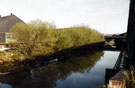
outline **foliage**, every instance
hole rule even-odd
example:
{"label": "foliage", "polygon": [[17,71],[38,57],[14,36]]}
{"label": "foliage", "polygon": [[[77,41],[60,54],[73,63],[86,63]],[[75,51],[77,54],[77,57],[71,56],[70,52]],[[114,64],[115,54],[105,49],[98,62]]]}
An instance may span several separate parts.
{"label": "foliage", "polygon": [[31,59],[33,56],[40,55],[46,55],[51,54],[58,51],[69,48],[72,48],[88,44],[95,43],[99,42],[104,41],[104,36],[95,30],[87,27],[86,26],[74,27],[60,29],[56,29],[54,24],[49,23],[47,22],[43,22],[39,20],[35,21],[31,21],[33,22],[27,24],[23,23],[18,24],[13,27],[10,31],[11,35],[12,33],[14,37],[16,41],[16,42],[10,44],[10,46],[11,48],[16,50],[21,54],[28,58],[30,57]]}
{"label": "foliage", "polygon": [[131,66],[130,68],[130,72],[131,76],[129,77],[127,81],[128,81],[127,86],[127,88],[135,88],[135,79],[134,72],[135,74],[134,67]]}
{"label": "foliage", "polygon": [[44,23],[40,21],[34,21],[28,24],[21,23],[16,25],[17,26],[15,26],[10,30],[11,34],[13,34],[16,39],[16,42],[13,42],[15,43],[10,45],[12,49],[13,48],[16,49],[16,50],[25,56],[31,56],[34,51],[42,44],[43,44],[48,41],[49,37],[48,39],[49,33],[48,34],[49,30],[54,29],[55,26],[52,25],[47,23]]}
{"label": "foliage", "polygon": [[0,52],[0,64],[4,63],[5,62],[12,61],[13,60],[12,57],[13,54],[11,52],[1,51]]}

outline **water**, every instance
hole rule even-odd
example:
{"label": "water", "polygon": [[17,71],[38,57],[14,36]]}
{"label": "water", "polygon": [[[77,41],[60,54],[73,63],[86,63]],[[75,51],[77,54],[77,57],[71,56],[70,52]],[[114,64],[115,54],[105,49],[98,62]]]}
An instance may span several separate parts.
{"label": "water", "polygon": [[105,72],[106,68],[113,68],[114,65],[118,57],[119,53],[120,52],[115,52],[106,51],[102,52],[96,52],[96,53],[84,56],[78,56],[70,55],[71,57],[66,60],[60,61],[54,63],[48,64],[50,65],[40,67],[33,69],[32,69],[28,72],[23,72],[16,74],[0,78],[0,88],[100,88],[100,86],[104,84],[105,76]]}
{"label": "water", "polygon": [[92,69],[83,73],[84,74],[77,72],[78,73],[73,73],[69,76],[68,76],[66,80],[62,81],[60,79],[57,83],[57,84],[56,88],[98,88],[102,87],[100,86],[104,84],[105,74],[105,69],[108,68],[113,68],[113,67],[115,63],[117,58],[118,58],[119,52],[113,52],[105,51],[103,58],[102,56],[101,58]]}

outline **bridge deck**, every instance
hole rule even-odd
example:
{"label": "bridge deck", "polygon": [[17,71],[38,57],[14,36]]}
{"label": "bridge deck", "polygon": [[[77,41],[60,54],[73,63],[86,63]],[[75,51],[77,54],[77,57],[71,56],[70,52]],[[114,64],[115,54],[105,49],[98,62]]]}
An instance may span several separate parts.
{"label": "bridge deck", "polygon": [[125,36],[104,36],[106,40],[107,39],[125,39],[127,37]]}

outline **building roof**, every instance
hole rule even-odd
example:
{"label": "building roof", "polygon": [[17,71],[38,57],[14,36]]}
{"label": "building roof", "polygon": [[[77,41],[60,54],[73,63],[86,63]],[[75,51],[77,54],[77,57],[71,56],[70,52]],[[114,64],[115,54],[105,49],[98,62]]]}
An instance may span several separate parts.
{"label": "building roof", "polygon": [[24,23],[24,21],[23,21],[19,18],[16,16],[12,14],[11,15],[2,17],[0,15],[0,32],[9,32],[9,31],[15,24],[20,23]]}

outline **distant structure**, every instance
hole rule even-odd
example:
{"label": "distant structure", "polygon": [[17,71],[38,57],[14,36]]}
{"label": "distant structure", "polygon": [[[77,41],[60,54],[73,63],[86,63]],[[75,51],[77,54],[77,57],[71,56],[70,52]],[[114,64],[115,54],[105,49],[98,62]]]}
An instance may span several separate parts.
{"label": "distant structure", "polygon": [[11,13],[9,16],[4,16],[3,18],[0,14],[0,44],[8,43],[10,41],[11,35],[10,36],[9,31],[12,27],[18,23],[24,23],[24,21],[23,21],[19,18]]}
{"label": "distant structure", "polygon": [[124,47],[126,45],[123,43],[126,43],[127,32],[119,34],[117,34],[105,35],[104,37],[106,41],[106,45],[115,46],[118,48]]}

